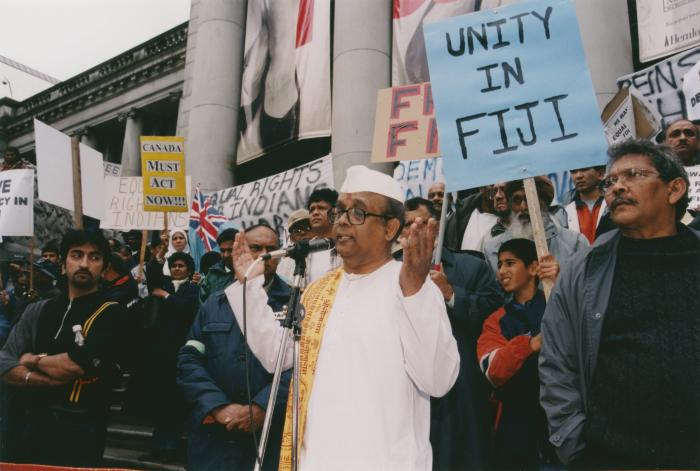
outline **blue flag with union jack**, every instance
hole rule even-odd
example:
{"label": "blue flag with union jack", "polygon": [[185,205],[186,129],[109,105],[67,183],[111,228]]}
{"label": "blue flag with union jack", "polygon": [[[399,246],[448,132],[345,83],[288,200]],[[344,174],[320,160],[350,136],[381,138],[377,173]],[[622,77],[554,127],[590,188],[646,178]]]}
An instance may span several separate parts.
{"label": "blue flag with union jack", "polygon": [[228,220],[224,215],[211,205],[208,197],[205,197],[197,186],[193,199],[190,214],[189,224],[191,231],[195,233],[201,241],[206,251],[210,251],[215,250],[218,246],[216,240],[220,226]]}

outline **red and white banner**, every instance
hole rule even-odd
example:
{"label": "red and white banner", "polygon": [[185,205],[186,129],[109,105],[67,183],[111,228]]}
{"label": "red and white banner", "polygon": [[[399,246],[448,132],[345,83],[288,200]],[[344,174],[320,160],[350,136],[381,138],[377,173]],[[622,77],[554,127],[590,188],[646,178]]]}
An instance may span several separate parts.
{"label": "red and white banner", "polygon": [[330,0],[249,0],[248,3],[242,83],[237,164],[242,163],[293,140],[325,136],[329,136],[331,125],[330,46]]}

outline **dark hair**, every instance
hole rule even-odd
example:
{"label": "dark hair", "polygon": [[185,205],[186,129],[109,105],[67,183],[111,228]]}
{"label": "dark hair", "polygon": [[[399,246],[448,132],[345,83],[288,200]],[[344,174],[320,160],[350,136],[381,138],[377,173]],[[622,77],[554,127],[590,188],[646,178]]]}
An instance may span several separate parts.
{"label": "dark hair", "polygon": [[119,246],[118,252],[121,253],[125,251],[127,251],[129,256],[131,256],[133,251],[130,245],[126,244],[123,244],[120,248]]}
{"label": "dark hair", "polygon": [[169,269],[173,263],[177,261],[182,261],[185,263],[191,276],[195,270],[195,264],[193,258],[188,254],[184,252],[174,252],[167,260]]}
{"label": "dark hair", "polygon": [[440,216],[435,208],[433,204],[430,200],[420,197],[414,197],[407,200],[404,204],[406,211],[413,211],[418,210],[420,206],[424,206],[430,213],[433,218],[438,219]]}
{"label": "dark hair", "polygon": [[53,243],[50,243],[45,245],[42,249],[41,254],[49,252],[54,253],[58,255],[60,253],[59,249],[57,245]]}
{"label": "dark hair", "polygon": [[323,201],[329,203],[333,207],[335,206],[338,199],[338,192],[332,189],[328,188],[320,188],[313,191],[310,195],[307,202],[307,210],[310,209],[311,203]]}
{"label": "dark hair", "polygon": [[107,268],[110,262],[110,248],[108,242],[100,232],[95,232],[84,230],[71,229],[65,234],[61,242],[60,253],[62,259],[65,263],[69,250],[74,247],[86,244],[91,244],[95,246],[102,255],[104,263],[103,268]]}
{"label": "dark hair", "polygon": [[581,171],[591,169],[593,169],[599,172],[605,172],[606,170],[606,166],[604,165],[598,165],[600,166],[583,167],[572,169],[568,172]]}
{"label": "dark hair", "polygon": [[239,231],[233,228],[228,228],[219,233],[216,239],[217,244],[221,245],[223,242],[234,241],[235,237],[238,232]]}
{"label": "dark hair", "polygon": [[536,246],[534,242],[528,239],[520,238],[516,238],[505,241],[500,247],[498,251],[498,255],[504,252],[510,252],[518,259],[522,261],[526,267],[530,266],[533,262],[538,260]]}
{"label": "dark hair", "polygon": [[18,148],[14,146],[7,146],[4,151],[5,152],[14,152],[19,158],[20,153]]}
{"label": "dark hair", "polygon": [[655,141],[660,144],[665,142],[667,133],[669,128],[673,125],[679,122],[684,121],[689,123],[695,126],[698,126],[698,120],[692,120],[684,118],[680,118],[671,122],[668,122],[656,136]]}
{"label": "dark hair", "polygon": [[129,271],[126,265],[123,260],[117,253],[114,252],[110,254],[109,262],[112,269],[114,271],[119,275],[122,276],[130,272]]}
{"label": "dark hair", "polygon": [[385,215],[389,218],[394,218],[399,220],[400,224],[399,228],[391,242],[394,242],[400,237],[402,231],[405,224],[405,209],[404,204],[397,200],[381,195],[386,199],[385,211]]}
{"label": "dark hair", "polygon": [[200,271],[204,277],[207,275],[210,268],[217,263],[223,259],[221,253],[215,251],[211,251],[202,255],[200,259]]}
{"label": "dark hair", "polygon": [[667,183],[677,178],[682,178],[686,184],[686,192],[675,205],[676,215],[676,220],[680,221],[683,217],[689,205],[688,189],[690,188],[690,184],[688,176],[680,159],[669,146],[655,144],[648,140],[638,139],[630,139],[619,144],[612,146],[608,151],[609,158],[608,165],[608,170],[619,159],[632,154],[644,155],[648,158],[658,173],[661,180]]}
{"label": "dark hair", "polygon": [[[547,207],[551,206],[554,196],[554,187],[551,181],[546,177],[542,176],[534,177],[538,197],[545,202]],[[517,191],[525,189],[523,180],[514,180],[506,183],[505,192],[509,201],[513,194]],[[546,207],[541,209],[547,209]]]}
{"label": "dark hair", "polygon": [[114,244],[114,251],[119,251],[121,248],[122,244],[118,239],[114,238],[109,238],[108,240],[107,238],[108,244],[111,240]]}

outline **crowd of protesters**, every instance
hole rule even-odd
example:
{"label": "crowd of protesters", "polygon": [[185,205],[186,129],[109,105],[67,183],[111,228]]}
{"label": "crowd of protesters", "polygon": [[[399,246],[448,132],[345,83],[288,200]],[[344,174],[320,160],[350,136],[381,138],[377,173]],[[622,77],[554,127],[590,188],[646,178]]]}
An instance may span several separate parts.
{"label": "crowd of protesters", "polygon": [[[338,192],[326,188],[313,191],[305,208],[291,213],[283,236],[264,224],[219,231],[216,251],[203,254],[196,272],[186,231],[174,230],[153,234],[141,262],[141,230],[106,237],[96,232],[72,230],[59,243],[46,245],[32,267],[32,288],[26,260],[12,261],[0,299],[0,370],[3,379],[0,425],[0,461],[98,467],[104,450],[111,388],[123,372],[130,372],[126,410],[146,412],[154,427],[152,449],[143,461],[177,462],[186,431],[188,469],[253,469],[256,453],[252,434],[261,430],[271,392],[272,375],[246,347],[227,288],[236,282],[235,250],[243,244],[254,258],[281,248],[281,236],[290,243],[335,236],[336,227],[365,224],[367,216],[378,216],[382,224],[398,219],[406,237],[426,220],[439,219],[442,205],[448,204],[442,258],[427,275],[441,293],[459,355],[457,380],[447,394],[430,399],[430,440],[433,469],[700,468],[700,440],[700,208],[689,207],[689,181],[684,167],[700,163],[697,125],[681,119],[661,133],[665,145],[634,139],[610,148],[608,166],[570,170],[575,189],[556,205],[554,185],[544,176],[535,179],[549,255],[538,257],[523,181],[500,182],[453,201],[441,182],[430,187],[427,198],[410,198],[399,213],[377,214],[338,206]],[[265,261],[262,282],[270,309],[280,312],[289,300],[295,263],[289,259]],[[290,379],[288,370],[280,382],[264,469],[277,469]],[[334,248],[308,255],[305,287],[344,265],[341,254]],[[403,260],[402,244],[395,242],[392,257]],[[549,300],[544,296],[543,280],[554,284]],[[18,165],[14,154],[5,165]]]}

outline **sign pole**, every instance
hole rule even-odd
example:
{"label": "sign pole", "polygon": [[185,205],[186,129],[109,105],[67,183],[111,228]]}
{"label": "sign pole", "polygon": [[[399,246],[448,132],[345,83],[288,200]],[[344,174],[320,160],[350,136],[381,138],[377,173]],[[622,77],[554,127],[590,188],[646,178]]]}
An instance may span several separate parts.
{"label": "sign pole", "polygon": [[[534,236],[538,259],[550,254],[549,253],[545,233],[544,225],[541,213],[540,205],[534,178],[530,177],[523,180],[527,203]],[[553,286],[552,279],[541,280],[546,300],[548,300]]]}
{"label": "sign pole", "polygon": [[31,292],[34,288],[34,273],[33,266],[34,260],[35,240],[35,236],[31,236],[29,242],[29,289]]}
{"label": "sign pole", "polygon": [[77,135],[71,138],[71,143],[73,175],[74,212],[74,222],[76,229],[83,229],[83,218],[82,195],[81,170],[80,161],[80,151],[79,149],[80,139]]}
{"label": "sign pole", "polygon": [[433,268],[435,269],[439,269],[444,244],[445,230],[446,226],[447,210],[449,203],[448,199],[448,195],[449,194],[445,193],[441,209],[441,214],[439,223],[439,227],[437,243],[434,255]]}
{"label": "sign pole", "polygon": [[142,237],[140,249],[139,262],[139,267],[137,275],[140,279],[144,279],[144,268],[145,252],[147,243],[147,239],[148,231],[146,230],[142,230]]}

